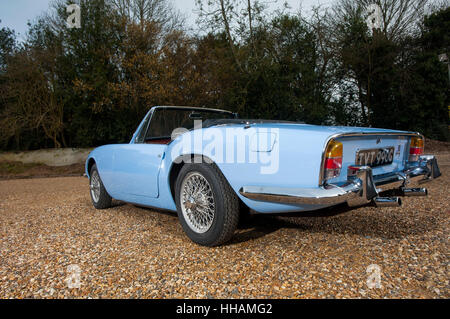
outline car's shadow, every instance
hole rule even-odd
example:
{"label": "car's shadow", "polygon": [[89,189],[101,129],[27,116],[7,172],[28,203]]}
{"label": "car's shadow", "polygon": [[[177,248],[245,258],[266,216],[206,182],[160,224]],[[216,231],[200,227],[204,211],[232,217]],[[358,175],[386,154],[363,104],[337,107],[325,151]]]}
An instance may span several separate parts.
{"label": "car's shadow", "polygon": [[[384,240],[395,239],[401,239],[409,235],[422,234],[438,227],[438,220],[432,215],[407,211],[398,212],[398,209],[384,209],[380,212],[378,208],[367,208],[359,209],[351,208],[345,204],[334,207],[323,209],[313,212],[287,214],[283,215],[272,215],[254,214],[246,218],[239,228],[229,245],[240,243],[260,238],[277,231],[281,229],[290,229],[306,233],[351,234],[369,238],[376,238]],[[412,214],[415,216],[407,216]]]}

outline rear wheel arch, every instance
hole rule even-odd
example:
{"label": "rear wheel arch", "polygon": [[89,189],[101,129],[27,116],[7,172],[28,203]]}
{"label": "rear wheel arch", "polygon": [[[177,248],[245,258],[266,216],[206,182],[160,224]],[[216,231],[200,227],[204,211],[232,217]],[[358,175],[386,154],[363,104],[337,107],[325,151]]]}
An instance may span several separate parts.
{"label": "rear wheel arch", "polygon": [[181,155],[176,158],[172,163],[169,173],[169,181],[170,191],[173,199],[175,202],[175,187],[176,181],[180,172],[182,168],[186,163],[189,159],[192,163],[194,159],[194,158],[198,157],[202,158],[202,162],[213,163],[214,163],[211,159],[206,156],[195,154],[189,154],[185,155]]}
{"label": "rear wheel arch", "polygon": [[[182,168],[186,163],[188,159],[192,161],[195,157],[201,157],[203,162],[215,165],[220,172],[221,170],[214,161],[208,157],[204,155],[194,154],[189,154],[187,155],[181,155],[176,158],[172,163],[169,173],[169,182],[170,190],[172,198],[175,203],[175,187],[178,176]],[[248,209],[247,205],[243,202],[238,196],[241,208],[241,211],[247,211]]]}
{"label": "rear wheel arch", "polygon": [[94,158],[90,158],[88,161],[87,168],[87,172],[88,176],[90,176],[91,170],[94,164],[96,164],[96,162]]}

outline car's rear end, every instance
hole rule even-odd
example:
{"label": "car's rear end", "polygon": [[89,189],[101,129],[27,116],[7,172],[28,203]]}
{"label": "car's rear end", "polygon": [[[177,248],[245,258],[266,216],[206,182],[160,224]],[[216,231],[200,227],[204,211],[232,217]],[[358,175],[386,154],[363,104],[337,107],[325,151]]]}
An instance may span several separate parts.
{"label": "car's rear end", "polygon": [[432,155],[424,155],[424,140],[422,135],[418,133],[386,130],[350,128],[333,128],[324,142],[316,187],[300,188],[270,187],[242,187],[240,194],[249,199],[287,204],[330,206],[346,202],[351,206],[356,206],[373,203],[379,206],[401,206],[400,196],[427,196],[427,190],[419,185],[440,176],[436,158]]}
{"label": "car's rear end", "polygon": [[[351,205],[364,204],[373,200],[377,205],[390,206],[400,205],[401,201],[398,196],[422,196],[427,195],[427,189],[415,187],[420,183],[425,182],[441,175],[435,157],[431,155],[423,155],[424,149],[424,137],[417,133],[380,132],[378,133],[343,133],[329,138],[322,160],[323,164],[318,183],[323,187],[337,186],[341,188],[360,186],[360,190],[350,192],[351,198],[347,202]],[[392,195],[399,195],[397,196],[383,197],[379,194]]]}

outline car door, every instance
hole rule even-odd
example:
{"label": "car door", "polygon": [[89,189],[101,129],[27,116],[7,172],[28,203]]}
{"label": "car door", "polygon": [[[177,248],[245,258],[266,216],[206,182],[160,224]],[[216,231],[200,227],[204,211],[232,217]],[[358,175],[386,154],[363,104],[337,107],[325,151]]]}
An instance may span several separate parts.
{"label": "car door", "polygon": [[118,193],[156,198],[159,194],[158,189],[158,182],[159,170],[167,145],[157,144],[131,143],[129,144],[117,145],[114,154],[113,167],[114,175],[114,187]]}
{"label": "car door", "polygon": [[167,147],[167,143],[158,143],[146,144],[147,133],[153,113],[152,109],[142,121],[129,144],[116,145],[113,157],[113,187],[115,192],[126,196],[122,197],[126,199],[127,195],[140,196],[155,198],[159,196],[158,183],[159,169],[164,156],[164,152]]}

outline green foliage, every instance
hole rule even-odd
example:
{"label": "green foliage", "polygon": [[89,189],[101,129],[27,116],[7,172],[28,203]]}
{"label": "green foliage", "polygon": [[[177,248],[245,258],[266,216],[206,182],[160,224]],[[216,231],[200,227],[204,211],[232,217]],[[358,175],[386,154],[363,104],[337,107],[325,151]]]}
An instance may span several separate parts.
{"label": "green foliage", "polygon": [[[385,28],[369,30],[364,19],[364,1],[338,0],[339,14],[316,10],[311,17],[282,13],[266,14],[263,2],[226,0],[200,1],[200,27],[210,33],[193,36],[185,33],[178,14],[163,0],[80,0],[83,27],[70,29],[66,25],[66,7],[72,0],[57,0],[49,13],[30,26],[26,41],[18,46],[13,30],[0,28],[0,149],[31,149],[47,147],[84,147],[112,143],[126,143],[149,108],[154,105],[187,105],[223,108],[240,113],[241,117],[303,121],[312,124],[358,125],[420,131],[430,138],[449,140],[449,82],[446,65],[438,61],[438,54],[449,53],[450,8],[442,8],[418,20],[420,27],[403,33],[389,25]],[[405,20],[397,25],[406,25]],[[385,0],[395,3],[399,0]]]}
{"label": "green foliage", "polygon": [[438,61],[438,54],[448,52],[449,27],[448,22],[450,9],[446,8],[423,18],[420,32],[405,35],[401,37],[390,37],[388,33],[380,29],[368,30],[362,15],[347,15],[338,22],[338,50],[340,73],[343,81],[348,81],[354,84],[341,87],[339,100],[334,102],[334,116],[346,124],[350,114],[345,111],[355,112],[358,104],[360,108],[359,112],[362,124],[376,127],[417,131],[424,133],[429,138],[449,140],[449,129],[448,99],[449,87],[447,66]]}

